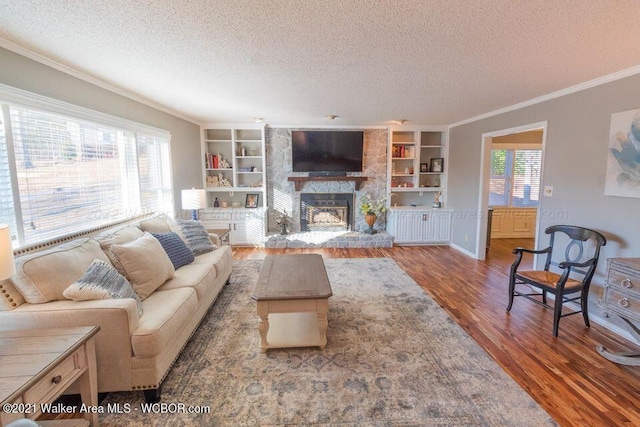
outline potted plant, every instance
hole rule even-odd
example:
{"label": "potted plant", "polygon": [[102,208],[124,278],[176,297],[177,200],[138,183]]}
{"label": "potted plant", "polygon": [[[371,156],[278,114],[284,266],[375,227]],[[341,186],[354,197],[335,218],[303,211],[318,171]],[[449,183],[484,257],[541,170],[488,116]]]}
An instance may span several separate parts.
{"label": "potted plant", "polygon": [[369,229],[365,230],[364,233],[369,234],[375,234],[378,232],[372,228],[377,219],[378,215],[386,211],[385,202],[388,196],[386,195],[376,199],[372,199],[369,194],[364,194],[360,199],[360,209],[365,217],[365,222],[369,225]]}

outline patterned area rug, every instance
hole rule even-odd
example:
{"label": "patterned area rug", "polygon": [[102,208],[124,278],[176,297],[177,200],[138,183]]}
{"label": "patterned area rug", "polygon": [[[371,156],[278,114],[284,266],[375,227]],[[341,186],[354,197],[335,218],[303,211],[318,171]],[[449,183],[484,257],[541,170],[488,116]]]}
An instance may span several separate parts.
{"label": "patterned area rug", "polygon": [[261,267],[262,261],[235,261],[230,285],[225,288],[169,374],[163,386],[162,402],[169,404],[204,405],[210,408],[209,414],[145,414],[139,408],[144,401],[141,393],[110,393],[104,403],[131,404],[132,413],[100,415],[100,425],[181,425],[185,426],[260,425],[369,425],[542,426],[555,424],[548,414],[495,363],[392,259],[324,259],[334,294],[330,300],[328,344],[324,351],[314,348],[271,350],[267,354],[260,353],[255,302],[250,298]]}

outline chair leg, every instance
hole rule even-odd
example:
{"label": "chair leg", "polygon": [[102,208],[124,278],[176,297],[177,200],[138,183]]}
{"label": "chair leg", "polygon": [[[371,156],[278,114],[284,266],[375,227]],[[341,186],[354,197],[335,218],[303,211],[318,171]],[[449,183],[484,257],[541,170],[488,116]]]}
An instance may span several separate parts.
{"label": "chair leg", "polygon": [[558,337],[559,322],[561,317],[563,301],[563,299],[562,295],[558,294],[556,294],[555,302],[554,307],[553,333],[553,337]]}
{"label": "chair leg", "polygon": [[582,314],[584,321],[586,327],[590,327],[589,317],[588,314],[588,291],[587,294],[582,293],[581,298],[581,306]]}
{"label": "chair leg", "polygon": [[547,305],[547,292],[546,290],[542,290],[542,300],[543,304]]}
{"label": "chair leg", "polygon": [[512,274],[510,277],[509,286],[509,301],[508,306],[505,311],[510,311],[512,307],[514,299],[515,285],[515,278]]}

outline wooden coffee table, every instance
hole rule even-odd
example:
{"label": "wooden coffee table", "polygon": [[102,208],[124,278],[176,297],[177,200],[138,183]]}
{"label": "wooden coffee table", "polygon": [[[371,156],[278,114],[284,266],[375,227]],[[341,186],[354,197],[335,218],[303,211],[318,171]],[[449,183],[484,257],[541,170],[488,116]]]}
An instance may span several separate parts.
{"label": "wooden coffee table", "polygon": [[327,342],[326,334],[328,326],[327,314],[328,310],[328,298],[332,296],[332,290],[327,275],[322,256],[317,254],[298,254],[294,255],[270,255],[265,258],[252,298],[257,301],[257,311],[259,318],[260,348],[262,352],[272,348],[305,347],[318,346],[323,350]]}

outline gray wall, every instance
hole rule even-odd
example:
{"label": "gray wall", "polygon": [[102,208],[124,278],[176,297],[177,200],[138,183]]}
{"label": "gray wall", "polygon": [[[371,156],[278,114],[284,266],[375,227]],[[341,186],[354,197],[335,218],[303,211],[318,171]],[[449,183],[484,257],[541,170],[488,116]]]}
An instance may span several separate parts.
{"label": "gray wall", "polygon": [[171,133],[171,148],[175,212],[180,213],[180,189],[202,186],[201,153],[200,146],[200,129],[198,125],[171,115],[96,86],[77,78],[0,47],[0,83],[97,111],[166,130]]}
{"label": "gray wall", "polygon": [[[561,222],[589,227],[601,231],[609,240],[603,250],[594,284],[602,284],[606,268],[606,257],[640,257],[640,199],[604,196],[605,175],[607,162],[611,114],[618,112],[640,108],[640,74],[507,113],[452,128],[449,137],[448,206],[456,211],[452,226],[452,243],[475,253],[476,238],[476,222],[479,193],[480,165],[482,134],[539,122],[547,121],[547,134],[544,158],[543,185],[554,185],[553,197],[541,197],[540,211],[542,215],[538,237],[541,245],[549,241],[543,231],[547,226]],[[600,292],[597,285],[590,295],[594,303]]]}

